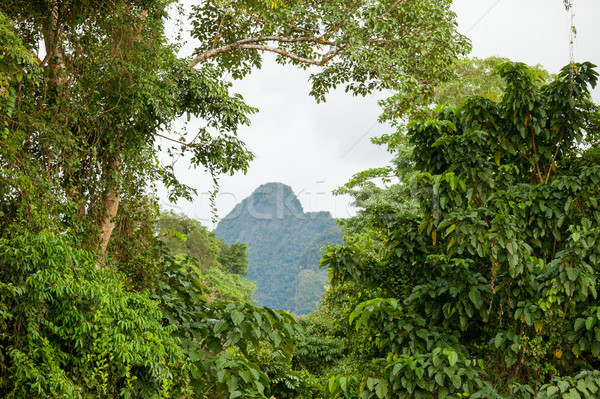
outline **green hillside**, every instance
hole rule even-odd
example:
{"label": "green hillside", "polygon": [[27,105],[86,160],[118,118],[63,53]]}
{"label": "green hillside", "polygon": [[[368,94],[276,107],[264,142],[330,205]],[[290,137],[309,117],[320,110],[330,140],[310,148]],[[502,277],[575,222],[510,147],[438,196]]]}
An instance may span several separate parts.
{"label": "green hillside", "polygon": [[293,313],[299,315],[304,315],[316,310],[321,301],[325,285],[328,283],[328,272],[325,270],[319,270],[318,266],[322,255],[321,248],[327,243],[332,243],[338,245],[343,243],[341,228],[336,225],[324,231],[315,237],[308,245],[298,259],[297,268],[298,273],[294,282],[288,290],[288,301],[286,307]]}
{"label": "green hillside", "polygon": [[268,183],[260,186],[247,198],[237,205],[217,226],[215,233],[229,245],[238,242],[246,243],[248,247],[248,279],[257,281],[257,289],[254,298],[262,305],[278,309],[289,310],[298,314],[305,314],[315,309],[320,300],[326,281],[326,273],[318,270],[318,266],[321,255],[320,248],[328,242],[341,242],[341,232],[329,212],[304,212],[302,206],[289,186],[281,183]]}

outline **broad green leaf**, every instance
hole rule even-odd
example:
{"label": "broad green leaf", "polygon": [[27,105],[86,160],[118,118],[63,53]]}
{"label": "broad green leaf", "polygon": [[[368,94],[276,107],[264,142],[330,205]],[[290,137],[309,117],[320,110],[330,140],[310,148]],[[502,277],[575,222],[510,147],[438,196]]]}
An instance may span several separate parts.
{"label": "broad green leaf", "polygon": [[450,366],[454,366],[456,363],[458,359],[458,355],[457,352],[453,351],[452,351],[448,354],[448,358]]}
{"label": "broad green leaf", "polygon": [[239,326],[241,322],[245,319],[245,315],[239,311],[235,310],[231,312],[231,318],[235,326]]}
{"label": "broad green leaf", "polygon": [[585,324],[587,330],[591,330],[593,327],[596,321],[596,320],[594,317],[590,316],[586,319]]}

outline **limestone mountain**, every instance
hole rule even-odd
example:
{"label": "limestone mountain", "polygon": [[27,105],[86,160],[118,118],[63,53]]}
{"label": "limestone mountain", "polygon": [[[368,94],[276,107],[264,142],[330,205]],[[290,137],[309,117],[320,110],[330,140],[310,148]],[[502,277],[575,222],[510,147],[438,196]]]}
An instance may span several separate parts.
{"label": "limestone mountain", "polygon": [[230,245],[237,242],[246,243],[248,248],[248,279],[258,282],[254,298],[262,305],[277,309],[285,309],[297,314],[305,314],[315,309],[319,302],[326,283],[326,273],[318,270],[320,255],[320,248],[329,242],[341,243],[341,232],[330,212],[305,212],[291,188],[283,183],[267,183],[258,187],[251,195],[236,206],[216,227],[215,233]]}

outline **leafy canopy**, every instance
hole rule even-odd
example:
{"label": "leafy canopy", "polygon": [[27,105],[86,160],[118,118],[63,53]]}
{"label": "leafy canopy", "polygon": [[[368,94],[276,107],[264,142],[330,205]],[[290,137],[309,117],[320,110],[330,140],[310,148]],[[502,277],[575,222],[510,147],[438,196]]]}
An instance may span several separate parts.
{"label": "leafy canopy", "polygon": [[[458,34],[449,1],[323,1],[309,4],[297,1],[205,1],[193,9],[191,16],[197,52],[180,57],[181,44],[167,39],[169,11],[182,5],[172,0],[87,0],[79,1],[3,0],[0,16],[0,270],[3,288],[0,292],[0,390],[5,397],[172,397],[191,396],[266,397],[281,380],[292,384],[299,375],[287,374],[297,329],[290,315],[244,303],[207,300],[196,260],[175,258],[164,252],[155,231],[158,209],[155,183],[160,181],[168,188],[172,200],[192,197],[194,190],[178,181],[172,166],[159,163],[159,150],[172,156],[189,155],[193,165],[210,171],[216,187],[218,174],[246,171],[253,156],[236,134],[256,110],[245,103],[240,95],[230,93],[230,78],[241,78],[260,64],[263,52],[276,52],[281,63],[319,67],[312,77],[312,94],[320,101],[331,88],[342,85],[357,95],[385,88],[397,92],[396,112],[405,112],[411,99],[425,99],[438,80],[446,78],[451,61],[468,50],[468,41]],[[221,249],[219,263],[231,262],[231,271],[242,272],[242,246],[229,253]],[[176,123],[183,115],[200,121],[198,131],[177,130]],[[262,358],[270,359],[274,371],[269,375],[257,365]]]}
{"label": "leafy canopy", "polygon": [[471,97],[458,106],[446,106],[432,119],[416,122],[408,126],[407,138],[414,147],[411,158],[415,172],[406,175],[402,186],[414,197],[416,207],[396,207],[393,201],[369,203],[361,217],[370,230],[369,240],[353,239],[343,246],[329,249],[322,263],[329,266],[333,284],[354,283],[360,287],[356,306],[347,315],[357,331],[353,337],[359,345],[355,365],[331,377],[329,388],[333,396],[370,398],[441,397],[464,394],[473,397],[553,397],[557,392],[574,397],[596,397],[600,343],[596,339],[596,285],[600,262],[600,229],[600,169],[595,149],[586,146],[598,133],[592,129],[599,110],[590,100],[589,87],[594,87],[598,76],[590,62],[568,66],[550,83],[538,86],[538,74],[519,63],[504,63],[496,69],[507,85],[498,103],[482,97]]}

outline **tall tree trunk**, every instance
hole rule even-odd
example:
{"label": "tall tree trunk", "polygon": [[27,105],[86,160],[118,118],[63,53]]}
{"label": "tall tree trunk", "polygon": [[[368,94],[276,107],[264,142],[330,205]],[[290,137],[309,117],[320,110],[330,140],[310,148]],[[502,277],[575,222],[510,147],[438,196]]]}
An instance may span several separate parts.
{"label": "tall tree trunk", "polygon": [[102,255],[105,256],[111,236],[116,224],[116,218],[118,211],[120,200],[120,194],[121,184],[120,177],[122,162],[122,156],[119,154],[109,160],[107,171],[108,176],[107,177],[108,182],[104,196],[104,212],[100,222],[101,232],[101,245]]}
{"label": "tall tree trunk", "polygon": [[49,66],[49,72],[50,78],[58,87],[65,80],[64,71],[63,45],[62,40],[63,27],[59,23],[59,6],[57,0],[50,0],[50,21],[49,26],[44,26],[42,29],[46,55],[42,63],[42,67]]}

